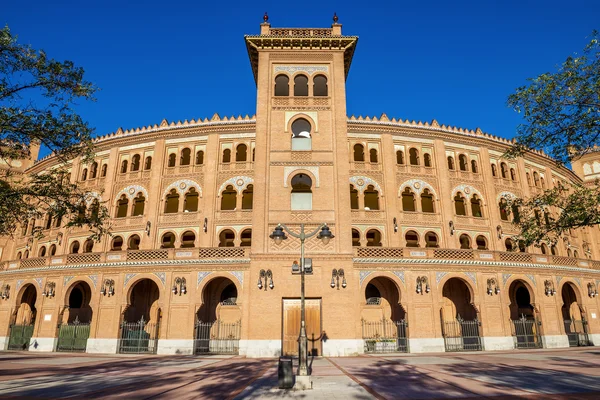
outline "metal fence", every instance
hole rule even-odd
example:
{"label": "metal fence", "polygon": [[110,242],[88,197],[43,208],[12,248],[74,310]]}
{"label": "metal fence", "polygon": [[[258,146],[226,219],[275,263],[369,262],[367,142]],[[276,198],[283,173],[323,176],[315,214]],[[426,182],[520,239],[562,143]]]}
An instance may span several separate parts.
{"label": "metal fence", "polygon": [[59,324],[59,329],[57,345],[57,351],[62,352],[85,352],[90,332],[90,323],[80,323],[77,318],[73,323]]}
{"label": "metal fence", "polygon": [[471,320],[464,320],[459,316],[455,321],[442,321],[442,332],[444,339],[446,351],[450,352],[459,351],[476,351],[483,350],[479,331],[480,323],[477,319]]}
{"label": "metal fence", "polygon": [[239,354],[239,342],[241,334],[241,321],[230,323],[225,323],[219,320],[212,322],[208,322],[196,321],[195,328],[194,353],[197,354]]}
{"label": "metal fence", "polygon": [[33,334],[34,326],[33,324],[25,324],[21,325],[17,324],[12,324],[10,327],[10,333],[9,337],[8,350],[29,350],[30,340]]}
{"label": "metal fence", "polygon": [[157,350],[158,335],[159,327],[159,323],[147,323],[143,317],[137,322],[123,322],[121,325],[121,329],[119,345],[119,353],[140,354],[144,353],[155,354]]}
{"label": "metal fence", "polygon": [[569,344],[570,347],[585,346],[591,345],[588,335],[587,330],[587,321],[583,320],[564,320],[565,332],[568,338]]}
{"label": "metal fence", "polygon": [[408,352],[408,343],[407,334],[408,324],[406,320],[394,321],[383,319],[379,321],[368,321],[362,320],[362,336],[364,343],[364,349],[365,353],[379,353],[402,352]]}
{"label": "metal fence", "polygon": [[539,328],[541,324],[533,318],[528,318],[522,315],[520,319],[515,320],[511,320],[512,335],[514,339],[515,348],[519,349],[542,348],[543,346]]}

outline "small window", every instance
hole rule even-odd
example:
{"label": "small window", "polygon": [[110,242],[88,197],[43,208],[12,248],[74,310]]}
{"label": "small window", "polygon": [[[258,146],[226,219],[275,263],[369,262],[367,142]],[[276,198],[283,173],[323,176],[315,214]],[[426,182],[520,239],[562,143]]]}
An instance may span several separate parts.
{"label": "small window", "polygon": [[312,128],[311,124],[307,120],[303,118],[299,118],[294,121],[291,126],[292,132],[292,151],[311,151],[311,134]]}
{"label": "small window", "polygon": [[51,244],[49,251],[49,255],[52,256],[56,255],[56,250],[57,248],[55,244],[53,244],[52,246]]}
{"label": "small window", "polygon": [[364,191],[364,200],[365,210],[379,210],[379,194],[373,185],[369,185]]}
{"label": "small window", "polygon": [[297,75],[294,79],[294,96],[308,96],[308,78],[304,75]]}
{"label": "small window", "polygon": [[190,165],[191,161],[191,150],[188,148],[184,148],[181,152],[180,160],[180,164],[181,166],[185,166]]}
{"label": "small window", "polygon": [[453,170],[455,169],[454,158],[452,156],[448,156],[447,159],[448,168],[449,170]]}
{"label": "small window", "polygon": [[242,193],[242,210],[251,210],[253,207],[253,185],[251,184],[250,183]]}
{"label": "small window", "polygon": [[94,244],[93,240],[89,239],[87,239],[84,243],[84,247],[83,252],[85,253],[89,253],[93,252],[93,248]]}
{"label": "small window", "polygon": [[360,240],[360,234],[358,230],[356,229],[352,229],[352,246],[354,247],[358,247],[361,245]]}
{"label": "small window", "polygon": [[229,149],[224,149],[222,159],[222,163],[230,163],[231,161],[231,150]]}
{"label": "small window", "polygon": [[351,205],[351,209],[356,210],[360,209],[359,208],[359,196],[358,191],[351,183],[350,186],[350,195]]}
{"label": "small window", "polygon": [[406,243],[406,247],[419,247],[419,237],[417,233],[416,232],[411,230],[406,233],[405,236]]}
{"label": "small window", "polygon": [[466,215],[466,211],[465,200],[461,193],[457,193],[455,197],[454,196],[455,210],[456,215],[464,216]]}
{"label": "small window", "polygon": [[574,258],[579,258],[579,255],[577,250],[574,250],[573,254]]}
{"label": "small window", "polygon": [[187,231],[182,235],[181,242],[181,248],[191,248],[195,247],[195,243],[196,237],[195,233],[192,231]]}
{"label": "small window", "polygon": [[138,171],[140,168],[140,162],[141,158],[140,155],[137,154],[133,156],[131,166],[131,171]]}
{"label": "small window", "polygon": [[196,153],[196,165],[203,165],[204,163],[204,151],[200,150]]}
{"label": "small window", "polygon": [[478,251],[479,250],[488,250],[488,246],[486,238],[482,235],[478,235],[476,238],[476,243]]}
{"label": "small window", "polygon": [[500,165],[501,173],[501,177],[504,179],[508,179],[508,169],[506,163],[502,162]]}
{"label": "small window", "polygon": [[493,177],[497,177],[497,169],[496,164],[491,164],[492,175]]}
{"label": "small window", "polygon": [[84,168],[82,172],[81,179],[81,181],[85,181],[87,178],[88,171],[87,168]]}
{"label": "small window", "polygon": [[459,169],[462,171],[467,171],[468,169],[468,163],[467,158],[464,154],[460,154],[462,155],[459,155]]}
{"label": "small window", "polygon": [[478,169],[477,161],[475,160],[471,160],[471,170],[473,173],[477,173],[479,172]]}
{"label": "small window", "polygon": [[511,180],[514,181],[516,181],[516,173],[514,168],[511,168],[510,171]]}
{"label": "small window", "polygon": [[165,199],[165,204],[164,213],[177,213],[179,210],[179,194],[176,189],[171,189],[171,190],[167,195]]}
{"label": "small window", "polygon": [[422,212],[427,213],[433,213],[435,212],[434,207],[433,196],[429,190],[430,189],[424,189],[422,194],[421,195],[421,208]]}
{"label": "small window", "polygon": [[548,253],[548,249],[547,245],[542,243],[540,247],[541,252],[543,255],[547,255]]}
{"label": "small window", "polygon": [[278,75],[275,79],[275,96],[289,96],[289,78],[285,75]]}
{"label": "small window", "polygon": [[419,153],[417,149],[413,148],[412,147],[409,151],[409,161],[411,165],[420,165],[419,157]]}
{"label": "small window", "polygon": [[527,252],[527,249],[525,245],[524,241],[521,241],[521,239],[518,243],[519,251],[522,252]]}
{"label": "small window", "polygon": [[236,162],[243,162],[247,161],[247,146],[244,144],[239,144],[236,148]]}
{"label": "small window", "polygon": [[425,234],[426,246],[426,247],[433,248],[438,248],[439,246],[439,242],[437,234],[433,232],[428,232]]}
{"label": "small window", "polygon": [[80,244],[79,241],[73,241],[70,247],[70,252],[71,254],[75,254],[79,253],[80,248]]}
{"label": "small window", "polygon": [[378,157],[377,150],[375,149],[370,149],[369,152],[370,158],[370,162],[373,163],[377,163],[378,161]]}
{"label": "small window", "polygon": [[46,248],[47,247],[43,246],[39,249],[38,256],[39,257],[45,257],[46,253]]}
{"label": "small window", "polygon": [[506,238],[508,239],[505,239],[505,245],[506,251],[514,251],[514,246],[513,242],[510,238]]}
{"label": "small window", "polygon": [[411,188],[406,187],[401,196],[402,196],[402,203],[403,211],[407,211],[412,212],[416,211],[415,201],[415,197],[414,193],[409,189]]}
{"label": "small window", "polygon": [[175,167],[176,163],[176,154],[174,153],[170,153],[168,159],[168,167]]}
{"label": "small window", "polygon": [[328,92],[327,79],[324,75],[318,75],[314,77],[313,82],[313,96],[328,96]]}
{"label": "small window", "polygon": [[540,185],[540,181],[539,174],[536,172],[534,172],[533,175],[534,181],[534,185],[535,187],[539,187]]}
{"label": "small window", "polygon": [[353,158],[355,162],[364,162],[365,158],[364,151],[364,146],[361,144],[355,144],[353,148],[354,150],[353,154]]}
{"label": "small window", "polygon": [[228,185],[225,189],[221,194],[221,210],[226,211],[236,210],[237,192],[232,185]]}
{"label": "small window", "polygon": [[483,208],[481,199],[479,199],[478,195],[474,194],[471,199],[471,211],[472,211],[471,215],[474,217],[482,218],[483,216]]}
{"label": "small window", "polygon": [[292,188],[291,195],[291,210],[312,210],[312,180],[308,175],[304,174],[297,174],[292,178],[291,183]]}
{"label": "small window", "polygon": [[120,251],[122,250],[123,242],[123,238],[120,236],[115,236],[112,241],[111,246],[111,251]]}
{"label": "small window", "polygon": [[124,174],[127,172],[128,168],[128,162],[127,160],[123,160],[121,166],[121,173]]}
{"label": "small window", "polygon": [[241,237],[240,247],[249,247],[251,246],[252,238],[252,231],[251,229],[247,229],[241,232],[240,239]]}
{"label": "small window", "polygon": [[95,162],[91,165],[90,170],[90,179],[95,179],[97,176],[98,168],[98,164],[99,163]]}
{"label": "small window", "polygon": [[197,212],[198,210],[198,206],[199,194],[194,187],[191,187],[187,193],[185,194],[184,203],[184,212]]}
{"label": "small window", "polygon": [[501,199],[499,203],[499,208],[501,220],[508,221],[508,207],[507,203],[505,199]]}
{"label": "small window", "polygon": [[531,178],[529,172],[526,172],[526,179],[529,186],[531,186]]}
{"label": "small window", "polygon": [[128,206],[129,204],[129,200],[125,194],[123,194],[117,202],[116,218],[122,218],[127,217]]}
{"label": "small window", "polygon": [[234,232],[228,229],[221,231],[219,235],[219,246],[217,247],[234,247],[234,242],[235,236]]}
{"label": "small window", "polygon": [[374,229],[370,229],[366,234],[367,244],[368,247],[381,247],[382,243],[381,238],[382,240],[381,234],[378,230]]}
{"label": "small window", "polygon": [[101,170],[101,177],[106,177],[107,173],[107,164],[103,164]]}
{"label": "small window", "polygon": [[459,237],[460,247],[462,249],[471,249],[471,239],[467,234],[463,234]]}
{"label": "small window", "polygon": [[426,153],[424,155],[424,166],[427,167],[432,167],[431,158],[430,154]]}
{"label": "small window", "polygon": [[133,201],[133,209],[132,216],[140,216],[144,214],[145,202],[145,198],[142,192],[139,192]]}
{"label": "small window", "polygon": [[135,235],[130,236],[128,240],[128,249],[131,250],[139,250],[139,245],[140,247],[141,240],[139,235],[133,234]]}
{"label": "small window", "polygon": [[558,255],[557,248],[555,245],[552,245],[550,248],[551,254],[555,256]]}
{"label": "small window", "polygon": [[164,234],[163,235],[161,239],[161,248],[174,248],[175,246],[175,236],[172,232],[168,232]]}
{"label": "small window", "polygon": [[399,150],[397,151],[396,152],[397,164],[399,165],[403,165],[405,164],[404,155],[403,151]]}
{"label": "small window", "polygon": [[144,170],[150,170],[152,166],[152,158],[153,157],[149,156],[145,158]]}

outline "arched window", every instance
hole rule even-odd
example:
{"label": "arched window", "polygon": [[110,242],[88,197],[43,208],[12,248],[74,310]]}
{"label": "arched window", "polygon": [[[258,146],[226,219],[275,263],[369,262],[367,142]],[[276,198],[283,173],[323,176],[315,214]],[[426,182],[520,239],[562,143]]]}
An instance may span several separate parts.
{"label": "arched window", "polygon": [[482,235],[478,235],[476,238],[476,243],[478,251],[479,250],[488,250],[488,246],[486,238]]}
{"label": "arched window", "polygon": [[84,168],[82,172],[81,179],[81,181],[85,181],[87,179],[87,175],[88,171],[87,168]]}
{"label": "arched window", "polygon": [[421,195],[421,208],[422,212],[429,213],[434,213],[435,211],[434,207],[433,196],[429,189],[424,189]]}
{"label": "arched window", "polygon": [[244,144],[239,144],[236,148],[236,162],[243,162],[247,161],[247,146]]}
{"label": "arched window", "polygon": [[535,187],[539,187],[540,185],[539,174],[537,172],[533,172],[534,184]]}
{"label": "arched window", "polygon": [[221,210],[227,211],[236,209],[237,192],[232,185],[228,185],[225,189],[221,194]]}
{"label": "arched window", "polygon": [[161,239],[161,248],[174,248],[175,246],[175,236],[172,232],[168,232],[164,234],[163,235]]}
{"label": "arched window", "polygon": [[471,171],[474,173],[478,173],[478,165],[476,160],[471,160]]}
{"label": "arched window", "polygon": [[252,230],[250,229],[246,229],[241,233],[240,237],[241,241],[240,243],[240,247],[249,247],[251,246],[252,236]]}
{"label": "arched window", "polygon": [[50,247],[49,251],[49,255],[52,256],[56,255],[56,250],[57,248],[55,244],[52,244]]}
{"label": "arched window", "polygon": [[251,210],[253,207],[253,185],[251,184],[250,183],[242,193],[242,209],[245,210]]}
{"label": "arched window", "polygon": [[459,157],[459,169],[462,171],[467,171],[468,169],[468,163],[467,158],[464,154],[460,154]]}
{"label": "arched window", "polygon": [[411,165],[420,165],[419,157],[419,153],[417,149],[413,148],[412,147],[409,151],[409,161]]}
{"label": "arched window", "polygon": [[128,168],[128,162],[127,160],[123,160],[121,164],[121,173],[124,174],[127,172]]}
{"label": "arched window", "polygon": [[167,195],[165,199],[165,202],[164,213],[177,213],[179,210],[179,194],[176,189],[171,189],[171,190]]}
{"label": "arched window", "polygon": [[141,158],[140,155],[137,154],[132,157],[131,170],[132,171],[138,171],[140,168],[140,162]]}
{"label": "arched window", "polygon": [[556,255],[558,254],[557,249],[558,248],[554,245],[551,245],[550,250],[552,255]]}
{"label": "arched window", "polygon": [[182,234],[181,239],[181,243],[180,247],[183,248],[191,248],[195,247],[196,234],[192,231],[187,231]]}
{"label": "arched window", "polygon": [[373,185],[368,185],[368,186],[364,191],[364,200],[365,210],[379,210],[379,197],[378,192]]}
{"label": "arched window", "polygon": [[83,251],[85,253],[91,253],[93,250],[94,242],[92,241],[94,240],[88,239],[84,242]]}
{"label": "arched window", "polygon": [[168,167],[175,167],[176,163],[176,154],[174,153],[170,153],[168,157]]}
{"label": "arched window", "polygon": [[144,169],[145,170],[150,170],[152,166],[152,158],[151,156],[147,156],[145,160]]}
{"label": "arched window", "polygon": [[100,203],[98,199],[96,197],[92,202],[90,207],[90,211],[91,217],[93,220],[97,220],[99,215],[100,207]]}
{"label": "arched window", "polygon": [[294,96],[308,96],[308,78],[304,75],[298,75],[294,77]]}
{"label": "arched window", "polygon": [[513,242],[510,238],[506,238],[508,239],[505,239],[505,245],[506,251],[514,251],[514,246]]}
{"label": "arched window", "polygon": [[499,206],[500,216],[502,220],[507,221],[508,221],[508,213],[507,206],[508,208],[507,202],[503,197],[501,200],[500,198]]}
{"label": "arched window", "polygon": [[103,164],[101,170],[101,177],[106,177],[107,173],[107,164]]}
{"label": "arched window", "polygon": [[253,148],[252,151],[252,162],[256,161],[255,160],[255,148]]}
{"label": "arched window", "polygon": [[27,249],[24,253],[24,259],[28,259],[29,257],[29,252]]}
{"label": "arched window", "polygon": [[361,245],[360,242],[360,232],[356,229],[352,229],[352,246],[354,247],[358,247]]}
{"label": "arched window", "polygon": [[38,256],[39,257],[45,257],[46,253],[46,248],[47,247],[43,246],[39,249]]}
{"label": "arched window", "polygon": [[492,175],[493,177],[497,177],[497,169],[496,164],[492,163],[491,165]]}
{"label": "arched window", "polygon": [[364,146],[361,144],[355,144],[353,148],[354,152],[353,153],[353,158],[355,162],[364,162],[365,158],[364,157]]}
{"label": "arched window", "polygon": [[434,248],[438,248],[439,246],[439,240],[437,234],[433,232],[427,232],[425,235],[426,247]]}
{"label": "arched window", "polygon": [[123,238],[120,236],[116,236],[112,239],[111,246],[111,251],[120,251],[122,250],[123,242]]}
{"label": "arched window", "polygon": [[292,190],[291,193],[291,210],[312,210],[312,180],[308,175],[300,173],[294,176],[291,181]]}
{"label": "arched window", "polygon": [[541,253],[545,255],[548,254],[548,248],[546,244],[542,243],[540,247]]}
{"label": "arched window", "polygon": [[79,253],[80,248],[80,244],[79,241],[73,241],[71,244],[70,248],[70,252],[71,254],[75,254]]}
{"label": "arched window", "polygon": [[370,162],[373,163],[377,163],[378,161],[378,157],[377,150],[375,149],[370,149],[369,152],[370,158]]}
{"label": "arched window", "polygon": [[197,212],[198,210],[198,206],[199,194],[194,187],[191,187],[187,193],[185,194],[184,201],[184,212]]}
{"label": "arched window", "polygon": [[51,229],[52,225],[52,221],[53,219],[52,214],[47,214],[46,218],[45,229]]}
{"label": "arched window", "polygon": [[568,257],[572,257],[572,251],[571,249],[567,249],[567,255]]}
{"label": "arched window", "polygon": [[185,166],[190,165],[191,161],[191,151],[189,148],[185,148],[181,151],[180,160],[180,164],[181,166]]}
{"label": "arched window", "polygon": [[404,155],[403,151],[399,150],[397,151],[396,152],[397,164],[400,165],[404,165],[405,161],[404,159]]}
{"label": "arched window", "polygon": [[462,216],[466,215],[466,211],[465,200],[461,193],[460,192],[455,195],[454,199],[455,211],[456,215],[462,215]]}
{"label": "arched window", "polygon": [[223,151],[222,162],[223,163],[230,163],[231,159],[231,151],[230,149],[226,149]]}
{"label": "arched window", "polygon": [[195,160],[196,165],[203,165],[204,161],[204,151],[200,150],[196,152],[196,162]]}
{"label": "arched window", "polygon": [[574,250],[573,255],[574,258],[579,258],[579,255],[577,250]]}
{"label": "arched window", "polygon": [[359,210],[359,200],[358,191],[351,183],[350,186],[350,191],[351,209]]}
{"label": "arched window", "polygon": [[500,165],[501,172],[501,176],[503,179],[507,179],[508,177],[508,171],[506,163],[502,162]]}
{"label": "arched window", "polygon": [[471,239],[468,234],[463,234],[459,236],[460,248],[462,249],[471,249]]}
{"label": "arched window", "polygon": [[122,218],[127,217],[128,208],[129,202],[129,200],[125,194],[123,194],[117,202],[116,218]]}
{"label": "arched window", "polygon": [[448,156],[447,159],[448,168],[449,170],[453,170],[455,169],[454,158],[452,156]]}
{"label": "arched window", "polygon": [[378,230],[374,229],[370,229],[366,234],[367,244],[368,247],[381,247],[382,245],[381,238],[381,234]]}
{"label": "arched window", "polygon": [[328,92],[327,79],[324,75],[318,75],[313,78],[313,96],[328,96]]}
{"label": "arched window", "polygon": [[427,167],[432,167],[431,158],[430,154],[426,153],[424,153],[424,166]]}
{"label": "arched window", "polygon": [[470,214],[474,217],[478,217],[481,218],[483,217],[482,206],[482,202],[479,198],[477,194],[474,194],[470,200],[471,204],[471,209],[472,213]]}
{"label": "arched window", "polygon": [[133,235],[128,238],[128,250],[139,250],[139,246],[141,242],[140,236],[136,234]]}
{"label": "arched window", "polygon": [[520,240],[519,242],[518,240],[518,245],[520,253],[521,252],[527,252],[527,249],[525,245],[524,241]]}
{"label": "arched window", "polygon": [[228,229],[221,231],[219,235],[219,243],[218,247],[234,247],[234,242],[235,236],[234,232]]}
{"label": "arched window", "polygon": [[512,181],[516,181],[516,173],[514,168],[510,168],[510,173],[511,179]]}
{"label": "arched window", "polygon": [[401,195],[402,199],[402,205],[403,211],[407,211],[412,212],[416,211],[415,199],[415,195],[414,194],[411,190],[410,188],[406,187],[402,193]]}
{"label": "arched window", "polygon": [[408,231],[405,235],[406,247],[419,247],[419,238],[418,234],[414,231],[410,230],[412,231]]}
{"label": "arched window", "polygon": [[529,186],[531,186],[532,182],[531,184],[531,178],[529,172],[526,172],[526,179]]}
{"label": "arched window", "polygon": [[542,189],[545,189],[545,181],[543,177],[540,177],[540,182]]}
{"label": "arched window", "polygon": [[140,216],[144,214],[145,202],[145,198],[142,192],[139,192],[135,198],[133,199],[133,203],[132,216]]}
{"label": "arched window", "polygon": [[307,151],[311,150],[311,135],[312,127],[308,120],[302,118],[298,118],[293,122],[291,126],[292,130],[292,151]]}
{"label": "arched window", "polygon": [[275,79],[275,96],[289,96],[289,78],[285,75],[278,75]]}
{"label": "arched window", "polygon": [[19,251],[17,254],[17,258],[18,260],[22,259],[22,252]]}
{"label": "arched window", "polygon": [[95,179],[97,176],[98,168],[98,164],[97,162],[93,162],[90,168],[90,179]]}

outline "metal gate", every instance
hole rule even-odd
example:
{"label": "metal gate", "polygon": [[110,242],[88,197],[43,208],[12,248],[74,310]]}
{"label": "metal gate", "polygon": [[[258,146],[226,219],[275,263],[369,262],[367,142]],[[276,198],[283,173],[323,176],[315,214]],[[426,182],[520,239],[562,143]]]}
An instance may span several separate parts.
{"label": "metal gate", "polygon": [[59,329],[57,345],[57,351],[62,352],[85,352],[90,331],[90,323],[81,323],[77,317],[73,323],[59,324]]}
{"label": "metal gate", "polygon": [[534,319],[529,319],[523,315],[517,320],[511,320],[512,334],[515,342],[515,348],[519,349],[542,348],[543,346],[539,329],[540,323]]}
{"label": "metal gate", "polygon": [[442,321],[442,332],[444,339],[446,351],[450,352],[459,351],[478,351],[482,350],[481,338],[479,332],[480,322],[476,319],[468,321],[469,320],[463,320],[459,315],[455,321]]}
{"label": "metal gate", "polygon": [[239,342],[241,334],[241,321],[230,323],[225,323],[219,320],[212,322],[208,322],[196,321],[195,328],[194,354],[239,354]]}
{"label": "metal gate", "polygon": [[119,353],[140,354],[144,353],[155,354],[157,350],[158,335],[159,327],[159,323],[147,323],[143,317],[137,322],[122,322],[121,327],[119,349]]}
{"label": "metal gate", "polygon": [[592,343],[590,343],[587,331],[587,320],[564,320],[565,332],[567,334],[570,347],[584,346],[588,346]]}
{"label": "metal gate", "polygon": [[10,333],[9,337],[8,350],[29,350],[30,340],[33,334],[34,326],[33,324],[21,325],[15,324],[10,325]]}
{"label": "metal gate", "polygon": [[364,343],[364,349],[365,353],[380,353],[403,352],[408,352],[408,346],[407,333],[408,323],[406,320],[394,321],[383,319],[380,321],[368,321],[362,320],[362,336]]}

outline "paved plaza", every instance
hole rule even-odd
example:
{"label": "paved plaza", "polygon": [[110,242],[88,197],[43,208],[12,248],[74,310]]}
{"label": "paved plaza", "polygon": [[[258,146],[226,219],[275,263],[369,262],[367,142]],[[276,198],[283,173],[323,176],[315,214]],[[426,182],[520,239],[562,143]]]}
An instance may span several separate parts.
{"label": "paved plaza", "polygon": [[445,399],[484,398],[505,399],[514,398],[537,399],[600,399],[600,349],[592,348],[579,349],[413,355],[401,354],[335,358],[319,358],[312,360],[313,390],[298,392],[277,389],[277,360],[219,356],[141,356],[6,352],[0,353],[0,398],[111,398],[132,399],[169,398],[181,400],[194,398],[217,399],[269,399],[273,398],[332,399]]}

